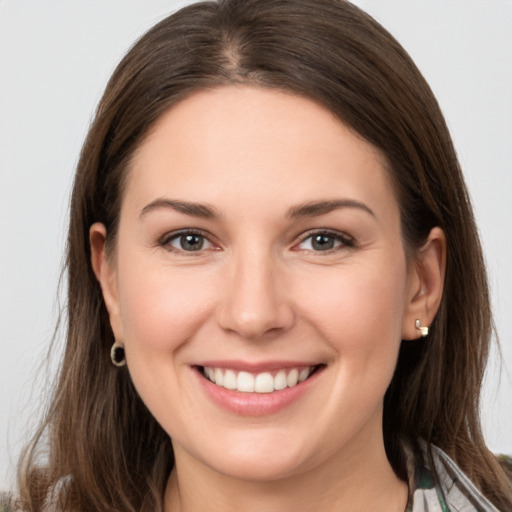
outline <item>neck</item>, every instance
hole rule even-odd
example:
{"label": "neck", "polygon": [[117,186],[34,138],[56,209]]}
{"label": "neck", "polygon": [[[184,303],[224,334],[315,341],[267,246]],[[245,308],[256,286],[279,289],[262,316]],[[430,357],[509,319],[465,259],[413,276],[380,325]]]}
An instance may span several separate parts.
{"label": "neck", "polygon": [[169,479],[165,495],[165,512],[212,512],[220,510],[227,512],[253,512],[264,510],[268,512],[319,512],[361,512],[377,510],[381,512],[404,512],[408,494],[407,485],[395,475],[387,459],[382,438],[371,438],[356,449],[347,448],[323,463],[299,474],[271,481],[249,481],[220,473],[184,453],[179,447],[175,447],[176,465]]}

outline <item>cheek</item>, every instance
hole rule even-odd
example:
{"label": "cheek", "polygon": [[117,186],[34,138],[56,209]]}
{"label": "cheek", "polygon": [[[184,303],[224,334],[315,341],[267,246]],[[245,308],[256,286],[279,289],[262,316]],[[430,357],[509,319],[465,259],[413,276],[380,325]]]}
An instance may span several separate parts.
{"label": "cheek", "polygon": [[[405,262],[402,266],[399,262],[388,261],[388,265],[381,264],[339,269],[336,276],[324,281],[324,293],[320,293],[322,289],[322,279],[312,280],[302,290],[304,310],[303,315],[332,349],[332,364],[334,379],[331,394],[326,395],[324,406],[318,417],[318,422],[330,425],[332,437],[348,435],[355,432],[381,407],[384,396],[394,373],[401,341],[402,321],[404,310],[406,277]],[[325,293],[325,286],[330,286],[330,293]],[[345,424],[346,430],[338,429],[341,424]],[[333,414],[338,420],[332,422]]]}
{"label": "cheek", "polygon": [[331,342],[337,352],[343,353],[384,352],[400,344],[405,301],[406,264],[396,257],[387,263],[382,258],[374,264],[348,266],[332,269],[323,276],[318,274],[303,283],[297,293],[301,298],[302,315],[323,332],[323,337]]}
{"label": "cheek", "polygon": [[119,298],[127,351],[154,351],[158,353],[175,350],[194,334],[205,315],[211,302],[213,287],[209,286],[211,280],[201,272],[192,270],[185,273],[169,266],[148,265],[149,258],[132,256],[125,264],[119,263]]}
{"label": "cheek", "polygon": [[125,337],[124,341],[130,376],[140,396],[153,415],[162,425],[167,432],[180,431],[183,419],[187,417],[187,409],[182,407],[186,400],[186,386],[183,381],[181,350],[193,338],[209,316],[209,311],[215,287],[209,286],[210,280],[204,273],[191,271],[180,271],[167,265],[147,265],[151,258],[143,255],[138,257],[132,253],[124,262],[119,262],[119,296],[123,327]]}

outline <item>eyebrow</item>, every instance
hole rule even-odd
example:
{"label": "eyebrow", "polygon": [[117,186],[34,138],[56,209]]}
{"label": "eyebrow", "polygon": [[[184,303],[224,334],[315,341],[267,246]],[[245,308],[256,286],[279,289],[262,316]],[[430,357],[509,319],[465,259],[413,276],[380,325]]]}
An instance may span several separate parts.
{"label": "eyebrow", "polygon": [[151,202],[142,209],[140,214],[140,218],[153,211],[160,209],[171,209],[183,214],[206,219],[217,219],[223,216],[221,214],[217,209],[212,206],[205,204],[176,200],[160,198]]}
{"label": "eyebrow", "polygon": [[[289,209],[287,213],[288,218],[293,219],[320,216],[342,208],[354,208],[359,209],[375,217],[374,213],[368,206],[361,202],[350,199],[337,199],[335,200],[326,200],[309,202],[297,205]],[[177,200],[160,198],[151,202],[142,209],[140,216],[141,218],[153,211],[160,209],[171,209],[183,214],[206,219],[219,219],[223,216],[215,207],[206,204]]]}
{"label": "eyebrow", "polygon": [[291,208],[288,212],[288,218],[295,219],[309,217],[313,217],[323,215],[335,210],[343,208],[354,208],[359,209],[375,217],[375,214],[368,206],[361,202],[350,199],[337,199],[335,200],[318,201],[301,204]]}

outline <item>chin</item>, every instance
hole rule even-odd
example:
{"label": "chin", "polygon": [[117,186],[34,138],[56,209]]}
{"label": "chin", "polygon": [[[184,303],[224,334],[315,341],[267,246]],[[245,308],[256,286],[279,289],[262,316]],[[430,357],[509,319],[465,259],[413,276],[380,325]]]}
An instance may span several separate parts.
{"label": "chin", "polygon": [[271,455],[266,452],[258,453],[242,453],[216,461],[210,466],[217,472],[229,477],[248,481],[261,482],[273,482],[285,479],[298,474],[306,470],[304,461],[300,461],[298,457],[294,454],[287,453],[283,450],[278,452],[274,451]]}
{"label": "chin", "polygon": [[216,443],[207,447],[198,446],[195,458],[214,471],[228,477],[250,481],[267,482],[282,480],[306,470],[315,463],[304,454],[309,453],[308,447],[288,430],[287,431],[269,432],[243,433],[230,435],[228,439],[218,437]]}

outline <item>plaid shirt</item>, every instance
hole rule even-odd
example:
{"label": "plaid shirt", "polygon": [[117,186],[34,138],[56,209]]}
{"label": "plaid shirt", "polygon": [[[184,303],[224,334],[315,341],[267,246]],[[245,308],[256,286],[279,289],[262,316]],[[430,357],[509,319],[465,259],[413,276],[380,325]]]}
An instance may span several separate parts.
{"label": "plaid shirt", "polygon": [[410,450],[406,450],[408,469],[410,494],[406,512],[500,512],[493,504],[486,499],[469,479],[443,451],[432,444],[430,457],[428,454],[426,443],[420,440],[421,453],[414,453]]}

